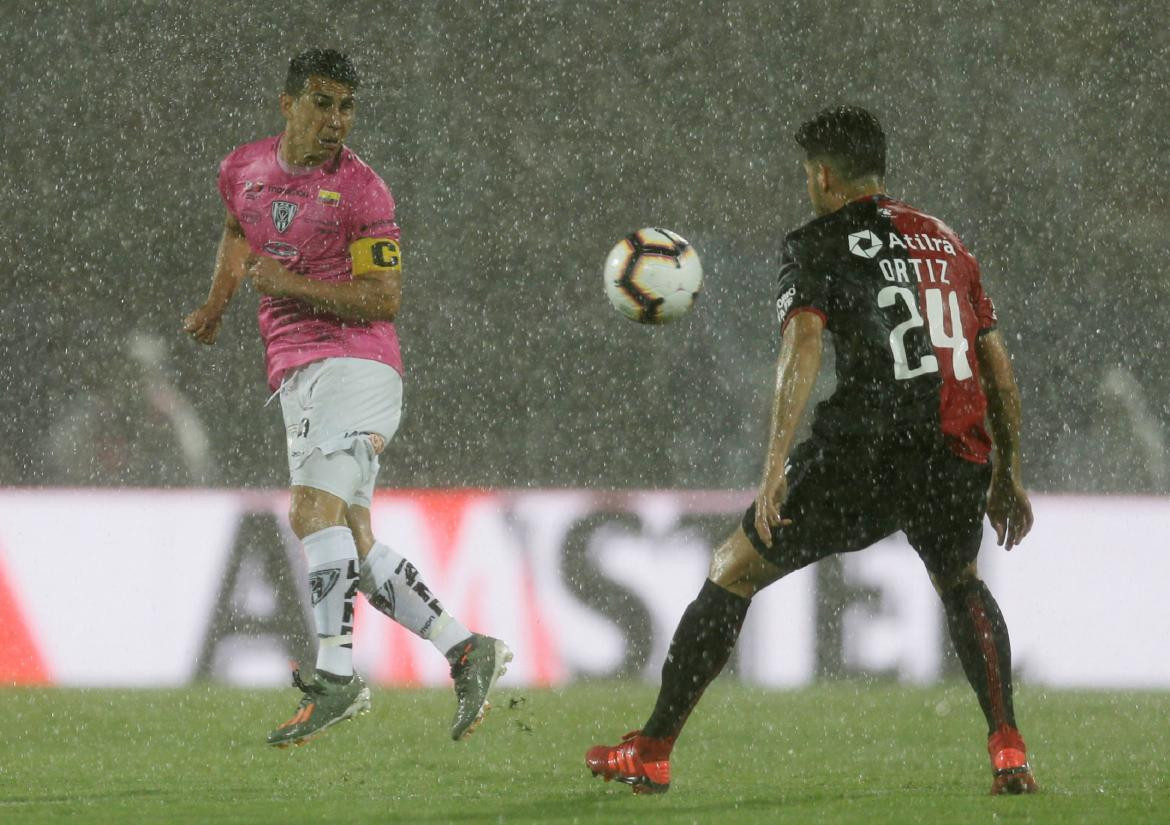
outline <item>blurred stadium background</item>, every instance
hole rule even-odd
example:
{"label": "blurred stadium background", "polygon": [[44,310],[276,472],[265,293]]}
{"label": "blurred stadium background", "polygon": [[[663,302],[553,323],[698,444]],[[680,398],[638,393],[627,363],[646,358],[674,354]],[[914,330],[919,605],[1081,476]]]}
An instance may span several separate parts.
{"label": "blurred stadium background", "polygon": [[[231,4],[134,1],[67,4],[14,0],[0,42],[4,78],[0,250],[5,296],[0,305],[0,483],[14,485],[283,487],[286,481],[278,410],[267,407],[251,291],[239,295],[218,346],[206,351],[180,335],[180,320],[206,293],[222,212],[214,184],[218,161],[234,146],[281,129],[276,98],[290,54],[310,44],[347,48],[366,77],[352,147],[386,178],[398,199],[408,274],[401,331],[408,370],[406,422],[388,453],[382,482],[392,486],[747,488],[755,483],[775,349],[772,285],[779,238],[809,215],[792,130],[826,103],[857,102],[876,110],[890,134],[890,191],[949,221],[978,256],[1015,357],[1026,409],[1026,478],[1038,491],[1170,493],[1166,439],[1170,386],[1165,229],[1168,223],[1167,40],[1154,4],[865,2],[601,3],[559,2]],[[616,238],[647,223],[672,227],[696,243],[708,271],[705,291],[694,315],[671,329],[642,329],[621,319],[601,300],[600,263]]]}

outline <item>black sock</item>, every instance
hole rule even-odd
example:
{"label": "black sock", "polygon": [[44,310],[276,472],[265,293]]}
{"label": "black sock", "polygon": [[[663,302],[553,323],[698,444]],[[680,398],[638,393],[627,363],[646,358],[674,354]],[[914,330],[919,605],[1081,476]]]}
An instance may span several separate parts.
{"label": "black sock", "polygon": [[643,736],[675,739],[708,685],[724,669],[736,642],[751,600],[738,596],[708,580],[704,584],[696,599],[686,609],[674,634],[662,672],[661,687],[655,708],[643,729]]}
{"label": "black sock", "polygon": [[1004,725],[1016,727],[1012,698],[1011,653],[1008,631],[1000,609],[985,584],[980,579],[971,579],[945,592],[942,596],[950,635],[968,680],[975,691],[989,727],[989,736]]}

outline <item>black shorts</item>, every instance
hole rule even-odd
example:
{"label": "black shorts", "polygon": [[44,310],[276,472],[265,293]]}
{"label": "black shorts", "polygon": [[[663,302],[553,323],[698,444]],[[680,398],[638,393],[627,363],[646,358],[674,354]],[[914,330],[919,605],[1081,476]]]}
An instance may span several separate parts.
{"label": "black shorts", "polygon": [[794,523],[774,530],[772,547],[766,547],[755,530],[755,502],[746,511],[742,524],[745,533],[760,555],[790,573],[830,555],[861,550],[901,529],[932,575],[946,580],[976,559],[981,542],[991,464],[978,464],[959,458],[934,434],[887,437],[881,441],[846,439],[829,442],[813,437],[794,449],[788,468],[788,494],[780,513]]}

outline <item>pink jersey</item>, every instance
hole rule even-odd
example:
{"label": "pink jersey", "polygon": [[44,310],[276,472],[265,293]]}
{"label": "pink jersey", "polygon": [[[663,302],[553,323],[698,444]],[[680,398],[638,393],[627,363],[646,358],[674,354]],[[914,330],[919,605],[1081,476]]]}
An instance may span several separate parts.
{"label": "pink jersey", "polygon": [[[278,156],[279,135],[238,147],[222,161],[217,185],[228,210],[237,218],[253,251],[278,259],[286,268],[313,279],[335,282],[353,279],[350,245],[361,238],[386,238],[397,242],[400,237],[393,197],[380,177],[346,146],[333,161],[309,170],[291,168]],[[383,362],[402,373],[402,361],[395,326],[390,322],[359,322],[318,311],[298,299],[261,296],[258,321],[265,346],[269,386],[275,390],[287,370],[330,357],[357,357]]]}

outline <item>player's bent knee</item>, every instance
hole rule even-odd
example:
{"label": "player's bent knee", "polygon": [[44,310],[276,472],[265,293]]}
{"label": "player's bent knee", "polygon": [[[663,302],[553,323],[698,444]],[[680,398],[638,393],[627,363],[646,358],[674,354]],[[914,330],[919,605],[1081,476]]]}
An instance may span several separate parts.
{"label": "player's bent knee", "polygon": [[714,551],[708,578],[715,584],[743,598],[751,598],[759,591],[781,577],[782,571],[762,557],[748,539],[740,527]]}
{"label": "player's bent knee", "polygon": [[294,533],[300,538],[333,526],[344,526],[346,522],[346,501],[324,490],[299,485],[294,487],[289,510],[289,521]]}
{"label": "player's bent knee", "polygon": [[946,573],[931,574],[931,580],[938,594],[944,597],[951,592],[965,589],[971,585],[980,581],[976,562]]}

